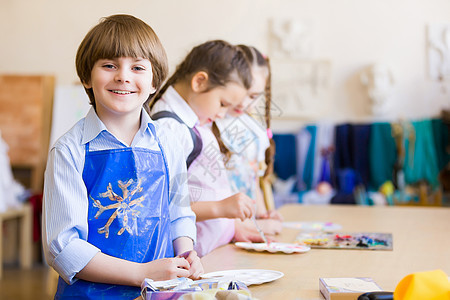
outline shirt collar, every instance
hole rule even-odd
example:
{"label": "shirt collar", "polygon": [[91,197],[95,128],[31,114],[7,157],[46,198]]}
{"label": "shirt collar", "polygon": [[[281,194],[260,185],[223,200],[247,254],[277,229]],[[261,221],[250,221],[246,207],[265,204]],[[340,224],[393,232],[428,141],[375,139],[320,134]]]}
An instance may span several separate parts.
{"label": "shirt collar", "polygon": [[[108,131],[104,123],[100,120],[93,107],[91,107],[85,119],[85,123],[83,135],[82,140],[82,144],[86,144],[94,139],[103,131]],[[142,109],[141,114],[141,122],[139,131],[143,133],[148,129],[155,135],[155,129],[154,122],[145,110],[146,109]]]}
{"label": "shirt collar", "polygon": [[197,124],[199,120],[196,114],[188,104],[178,93],[173,87],[174,86],[169,86],[165,94],[165,98],[171,101],[166,101],[169,106],[175,114],[177,114],[188,127],[192,128]]}
{"label": "shirt collar", "polygon": [[139,131],[142,133],[144,133],[145,132],[147,128],[152,132],[152,134],[156,136],[155,131],[155,122],[151,119],[149,115],[145,109],[142,109],[141,116],[141,123]]}
{"label": "shirt collar", "polygon": [[99,135],[103,130],[107,130],[106,126],[104,124],[98,117],[93,107],[91,107],[86,117],[85,116],[84,132],[83,130],[82,144],[85,144],[91,141]]}

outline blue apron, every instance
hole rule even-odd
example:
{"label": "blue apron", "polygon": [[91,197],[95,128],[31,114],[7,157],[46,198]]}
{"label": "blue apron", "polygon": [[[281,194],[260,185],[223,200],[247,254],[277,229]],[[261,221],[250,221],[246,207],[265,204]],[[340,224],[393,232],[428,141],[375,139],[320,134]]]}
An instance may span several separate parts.
{"label": "blue apron", "polygon": [[[134,262],[143,263],[167,257],[173,257],[174,253],[170,233],[169,200],[169,177],[164,154],[158,140],[161,151],[157,151],[141,148],[130,148],[95,151],[89,152],[89,143],[86,144],[85,163],[83,173],[83,179],[87,188],[89,205],[88,214],[88,242],[96,246],[105,254]],[[54,299],[134,299],[140,295],[140,288],[136,287],[88,282],[80,279],[70,286],[59,277],[58,288]]]}

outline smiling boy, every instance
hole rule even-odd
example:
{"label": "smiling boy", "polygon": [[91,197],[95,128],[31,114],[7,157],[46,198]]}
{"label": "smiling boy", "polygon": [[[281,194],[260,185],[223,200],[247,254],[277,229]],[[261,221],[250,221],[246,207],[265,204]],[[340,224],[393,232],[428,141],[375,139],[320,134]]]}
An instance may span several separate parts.
{"label": "smiling boy", "polygon": [[167,60],[164,49],[150,26],[135,17],[127,15],[114,15],[104,19],[88,33],[78,48],[76,60],[77,73],[90,99],[91,109],[85,117],[54,144],[50,151],[45,176],[43,218],[43,243],[46,260],[60,275],[56,299],[72,298],[81,299],[99,297],[132,299],[140,295],[139,286],[145,278],[164,280],[180,277],[198,278],[204,270],[196,253],[192,250],[196,235],[195,226],[195,216],[189,206],[178,205],[179,198],[188,195],[186,181],[170,179],[187,174],[184,158],[175,154],[176,144],[166,137],[162,143],[158,137],[158,129],[143,108],[144,103],[158,90],[167,74]]}

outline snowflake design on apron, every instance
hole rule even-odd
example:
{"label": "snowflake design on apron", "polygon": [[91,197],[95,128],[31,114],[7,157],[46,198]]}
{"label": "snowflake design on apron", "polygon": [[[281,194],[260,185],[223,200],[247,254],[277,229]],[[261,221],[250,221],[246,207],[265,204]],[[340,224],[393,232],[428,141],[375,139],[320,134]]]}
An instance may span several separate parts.
{"label": "snowflake design on apron", "polygon": [[139,179],[136,188],[130,191],[128,190],[129,186],[133,184],[133,178],[124,183],[119,180],[118,182],[118,186],[122,191],[122,196],[117,195],[113,190],[111,183],[108,184],[106,192],[100,193],[99,197],[108,198],[112,201],[118,202],[117,203],[105,206],[102,205],[101,201],[95,199],[90,196],[94,203],[94,207],[99,208],[94,218],[97,219],[105,211],[115,209],[115,210],[104,226],[98,229],[98,233],[105,234],[105,238],[109,238],[109,228],[113,221],[119,216],[123,222],[123,227],[118,231],[117,235],[122,235],[125,230],[131,235],[133,235],[133,231],[128,224],[130,213],[135,223],[140,211],[133,209],[139,207],[145,207],[141,204],[145,199],[144,195],[138,198],[133,200],[132,199],[135,194],[141,192],[143,188],[141,186],[141,179]]}

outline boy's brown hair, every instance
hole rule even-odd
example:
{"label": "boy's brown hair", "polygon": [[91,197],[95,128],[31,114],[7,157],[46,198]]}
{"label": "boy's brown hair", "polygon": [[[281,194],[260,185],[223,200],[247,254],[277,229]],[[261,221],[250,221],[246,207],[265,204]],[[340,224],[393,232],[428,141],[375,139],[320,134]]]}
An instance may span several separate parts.
{"label": "boy's brown hair", "polygon": [[[100,22],[89,31],[79,46],[76,56],[76,67],[77,73],[82,83],[89,83],[91,79],[91,72],[96,62],[100,59],[109,59],[123,57],[144,58],[149,59],[152,66],[153,77],[152,82],[153,87],[158,91],[162,84],[168,73],[168,63],[165,50],[158,37],[150,26],[141,20],[131,15],[119,14],[106,17],[101,19]],[[92,88],[85,89],[90,99],[90,104],[95,108],[95,99]],[[152,97],[152,93],[147,101]]]}

